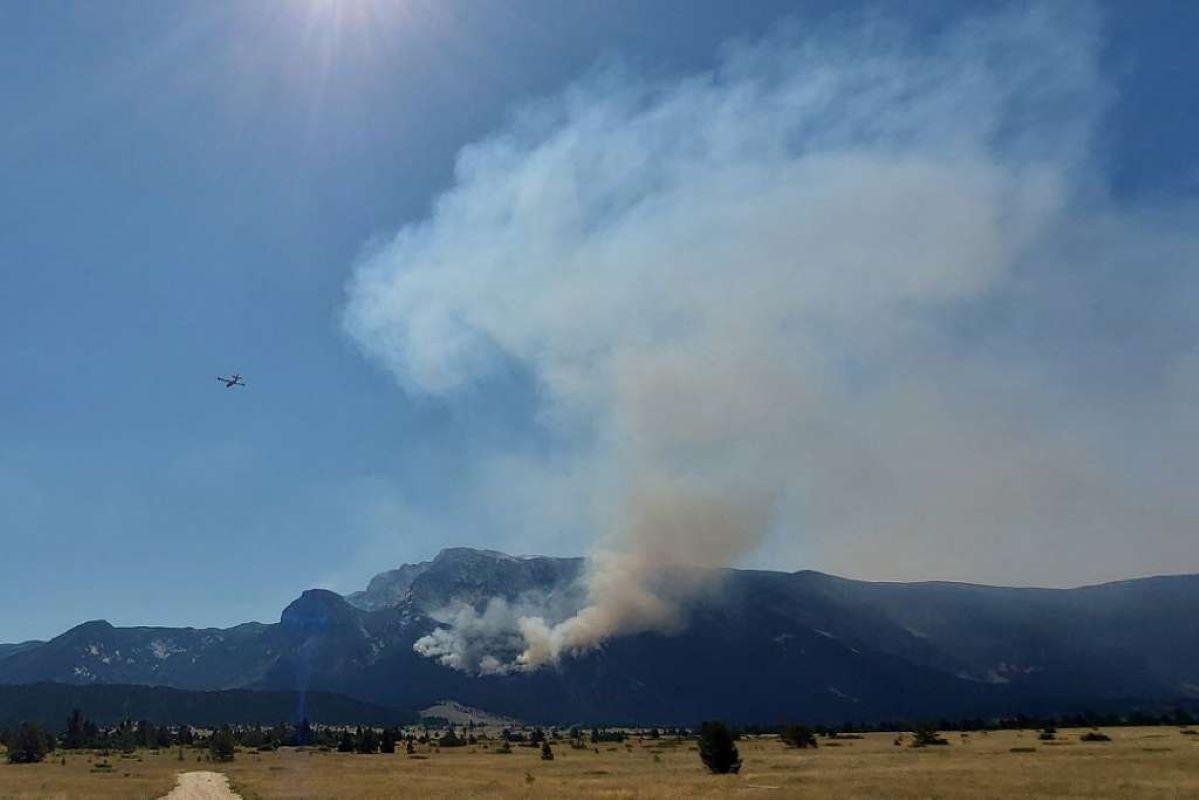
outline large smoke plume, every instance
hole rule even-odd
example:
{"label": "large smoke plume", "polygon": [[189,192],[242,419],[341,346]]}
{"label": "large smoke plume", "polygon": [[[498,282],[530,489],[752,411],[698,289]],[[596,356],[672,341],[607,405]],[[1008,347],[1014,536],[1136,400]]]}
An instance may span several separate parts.
{"label": "large smoke plume", "polygon": [[461,669],[498,672],[539,667],[620,633],[675,628],[705,569],[735,564],[778,532],[809,532],[808,544],[832,539],[863,562],[912,547],[934,568],[953,558],[985,558],[994,541],[1057,528],[1085,532],[1101,547],[1124,526],[1146,521],[1176,532],[1185,520],[1170,514],[1172,485],[1150,499],[1109,460],[1116,400],[1084,405],[1086,365],[1064,364],[1034,343],[1051,304],[1079,286],[1079,263],[1148,237],[1105,198],[1090,141],[1108,99],[1096,67],[1098,29],[1090,14],[1033,9],[918,37],[882,20],[728,46],[714,71],[667,82],[642,81],[620,66],[600,69],[557,97],[523,109],[504,130],[462,151],[453,184],[424,221],[411,224],[361,263],[351,287],[347,323],[354,337],[414,394],[450,395],[502,370],[522,369],[537,383],[544,425],[566,443],[547,473],[565,464],[592,496],[589,521],[598,533],[586,575],[586,603],[576,614],[552,614],[528,602],[454,611],[449,627],[419,642],[418,651]]}

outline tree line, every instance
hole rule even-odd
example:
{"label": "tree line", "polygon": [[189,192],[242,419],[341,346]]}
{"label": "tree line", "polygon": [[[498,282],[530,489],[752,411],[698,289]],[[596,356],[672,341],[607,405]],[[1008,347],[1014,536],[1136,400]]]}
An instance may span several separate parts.
{"label": "tree line", "polygon": [[[954,719],[896,719],[873,722],[847,721],[839,725],[820,724],[811,726],[811,731],[818,736],[875,732],[914,731],[920,728],[931,728],[941,731],[964,732],[992,730],[1041,730],[1049,728],[1147,727],[1162,725],[1187,727],[1199,724],[1199,720],[1190,710],[1180,707],[1159,712],[1135,711],[1122,714],[1086,711],[1056,715],[1033,715],[1019,714],[989,718],[973,717]],[[772,725],[743,725],[735,727],[736,733],[750,735],[782,734],[792,723],[780,723]]]}
{"label": "tree line", "polygon": [[[398,726],[388,726],[379,730],[370,726],[351,728],[312,725],[306,718],[296,724],[280,723],[273,726],[227,725],[208,731],[198,731],[187,725],[158,725],[146,720],[124,720],[115,726],[101,727],[90,720],[78,709],[74,709],[60,732],[55,735],[36,723],[22,723],[14,729],[0,731],[0,744],[5,744],[10,763],[32,763],[40,761],[56,750],[97,750],[106,755],[110,751],[130,753],[140,748],[157,749],[192,746],[207,748],[213,761],[231,761],[238,748],[266,752],[282,747],[308,746],[357,754],[394,753],[400,748],[413,755],[417,743],[439,748],[474,745],[490,738],[484,733],[451,725],[438,735],[425,726],[421,731],[407,730]],[[553,757],[546,734],[540,727],[527,733],[504,728],[498,739],[504,749],[514,744],[541,748],[543,758],[551,761]]]}
{"label": "tree line", "polygon": [[[158,725],[146,720],[125,720],[114,726],[100,727],[75,708],[59,733],[51,733],[35,723],[23,723],[12,730],[0,730],[0,743],[4,743],[10,763],[37,763],[57,749],[132,752],[138,748],[157,749],[192,746],[207,748],[213,761],[231,761],[238,748],[267,751],[283,747],[310,746],[348,753],[395,753],[399,748],[412,755],[416,744],[451,748],[482,743],[490,737],[470,724],[457,730],[452,723],[438,736],[426,724],[420,732],[395,726],[354,728],[314,726],[305,718],[296,724],[222,726],[210,731],[198,731],[187,725]],[[1084,728],[1167,725],[1184,727],[1196,725],[1196,719],[1187,709],[1179,708],[1156,714],[1140,711],[1122,715],[1088,712],[1051,716],[1018,715],[988,719],[895,720],[876,723],[849,723],[839,726],[794,724],[730,726],[718,721],[703,722],[696,730],[643,728],[636,735],[654,740],[665,733],[697,740],[701,760],[713,772],[738,772],[741,763],[735,742],[744,735],[778,735],[784,744],[797,748],[818,747],[818,737],[835,738],[880,731],[911,731],[914,746],[945,744],[938,731],[1041,730],[1043,738],[1060,728]],[[510,752],[512,746],[540,747],[543,760],[555,758],[549,740],[559,741],[559,730],[536,727],[528,732],[504,728],[498,736],[500,754]],[[595,748],[600,743],[625,741],[631,734],[626,730],[575,726],[562,733],[573,749]]]}

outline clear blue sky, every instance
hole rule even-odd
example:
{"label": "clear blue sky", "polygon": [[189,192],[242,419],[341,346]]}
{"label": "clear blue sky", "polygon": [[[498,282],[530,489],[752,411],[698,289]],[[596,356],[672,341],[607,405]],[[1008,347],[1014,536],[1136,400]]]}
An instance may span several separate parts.
{"label": "clear blue sky", "polygon": [[[0,464],[0,642],[51,636],[84,619],[104,617],[118,624],[226,625],[250,619],[271,620],[298,591],[317,584],[352,591],[376,572],[456,544],[577,554],[587,546],[583,533],[528,540],[481,510],[462,510],[461,481],[479,450],[540,447],[535,391],[517,370],[452,396],[410,397],[342,331],[346,283],[365,248],[428,213],[432,201],[451,184],[457,151],[503,125],[517,105],[560,90],[604,59],[620,59],[635,72],[663,79],[711,68],[724,41],[764,36],[785,20],[800,27],[825,17],[832,2],[458,2],[454,0],[74,3],[39,0],[0,5]],[[1116,197],[1164,203],[1193,199],[1199,182],[1199,5],[1187,2],[1102,5],[1102,69],[1115,94],[1102,131],[1106,181]],[[915,29],[935,31],[961,3],[921,3]],[[213,378],[234,370],[246,375],[247,389],[224,390]]]}

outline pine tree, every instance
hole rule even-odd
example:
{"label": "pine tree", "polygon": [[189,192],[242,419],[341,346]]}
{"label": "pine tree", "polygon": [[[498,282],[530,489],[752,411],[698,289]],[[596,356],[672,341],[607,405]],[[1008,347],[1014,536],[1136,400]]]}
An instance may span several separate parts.
{"label": "pine tree", "polygon": [[699,755],[705,766],[712,772],[718,774],[738,773],[741,767],[741,760],[733,739],[733,735],[724,723],[718,721],[702,722],[699,733]]}
{"label": "pine tree", "polygon": [[134,725],[131,720],[125,718],[117,727],[113,734],[113,739],[115,744],[122,752],[129,753],[133,752],[136,748],[136,737]]}
{"label": "pine tree", "polygon": [[375,730],[371,727],[359,728],[355,743],[355,748],[358,753],[363,754],[373,754],[379,751],[379,737]]}
{"label": "pine tree", "polygon": [[154,726],[146,720],[140,720],[137,724],[135,732],[135,742],[137,747],[144,748],[149,748],[153,746],[156,740],[156,732]]}
{"label": "pine tree", "polygon": [[543,740],[541,748],[541,759],[547,761],[553,761],[555,756],[548,740]]}
{"label": "pine tree", "polygon": [[84,748],[88,746],[86,731],[87,722],[79,708],[75,708],[72,712],[67,722],[67,727],[63,739],[63,747],[71,750]]}
{"label": "pine tree", "polygon": [[307,717],[301,719],[296,729],[295,736],[297,746],[307,746],[312,742],[313,736],[312,728]]}
{"label": "pine tree", "polygon": [[215,731],[210,738],[209,743],[210,756],[214,762],[229,762],[234,760],[236,748],[234,735],[232,729],[226,725]]}
{"label": "pine tree", "polygon": [[155,746],[161,749],[169,748],[173,742],[173,738],[170,729],[165,725],[157,728],[155,736]]}

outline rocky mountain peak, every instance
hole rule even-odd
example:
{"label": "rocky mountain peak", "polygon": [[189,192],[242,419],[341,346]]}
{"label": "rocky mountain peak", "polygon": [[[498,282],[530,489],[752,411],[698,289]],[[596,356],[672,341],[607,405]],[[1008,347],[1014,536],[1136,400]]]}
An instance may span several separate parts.
{"label": "rocky mountain peak", "polygon": [[554,591],[572,583],[582,570],[582,558],[519,557],[492,550],[463,547],[442,549],[432,560],[403,566],[373,576],[366,590],[348,595],[345,600],[360,609],[375,610],[392,607],[410,600],[421,611],[430,612],[456,602],[479,604],[492,597],[512,598],[529,591]]}
{"label": "rocky mountain peak", "polygon": [[523,559],[499,551],[466,547],[449,547],[441,550],[433,560],[432,564],[449,566],[466,563],[505,562],[517,562]]}
{"label": "rocky mountain peak", "polygon": [[309,632],[323,631],[343,623],[355,617],[356,611],[341,595],[331,591],[322,589],[312,589],[304,592],[283,610],[280,621],[284,628]]}
{"label": "rocky mountain peak", "polygon": [[106,620],[98,619],[84,622],[65,632],[62,636],[101,636],[112,633],[116,630],[113,625]]}

